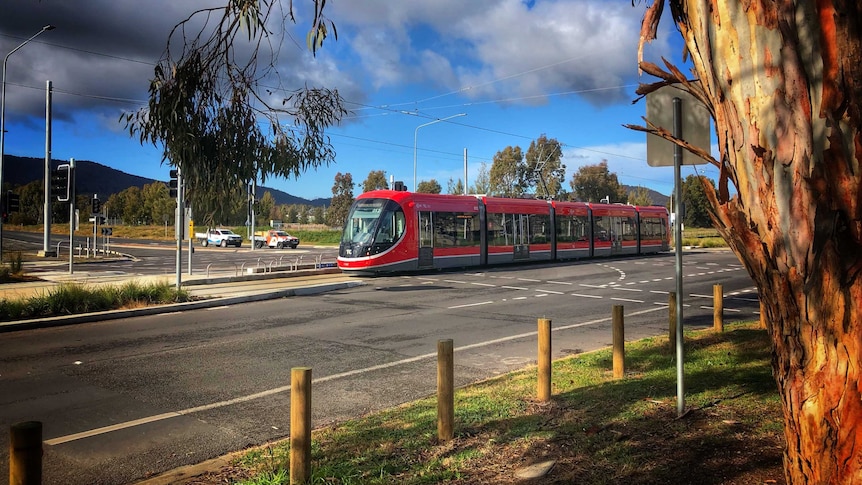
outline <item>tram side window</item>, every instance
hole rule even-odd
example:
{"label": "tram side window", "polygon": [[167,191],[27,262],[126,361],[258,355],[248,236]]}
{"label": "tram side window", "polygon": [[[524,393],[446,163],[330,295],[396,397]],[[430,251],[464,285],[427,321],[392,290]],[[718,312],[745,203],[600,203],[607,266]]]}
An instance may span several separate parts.
{"label": "tram side window", "polygon": [[642,239],[663,239],[665,234],[665,227],[660,218],[646,217],[641,220],[642,228],[641,227],[642,235]]}
{"label": "tram side window", "polygon": [[479,218],[478,213],[455,213],[456,237],[456,244],[459,246],[477,246],[481,243],[479,232]]}
{"label": "tram side window", "polygon": [[628,241],[635,241],[637,238],[637,223],[635,217],[626,217],[624,218],[620,218],[622,223],[620,234],[622,235],[622,239]]}
{"label": "tram side window", "polygon": [[529,225],[530,229],[529,238],[530,244],[546,244],[550,242],[550,215],[540,214],[542,215],[531,215],[527,216],[529,219]]}
{"label": "tram side window", "polygon": [[487,214],[488,234],[488,244],[492,246],[510,246],[516,244],[515,240],[516,222],[512,214],[494,213]]}
{"label": "tram side window", "polygon": [[474,246],[480,244],[480,239],[478,233],[478,214],[466,213],[442,212],[434,212],[434,238],[436,247]]}
{"label": "tram side window", "polygon": [[557,229],[557,242],[565,242],[586,241],[588,238],[588,220],[586,216],[573,216],[569,217],[560,217]]}
{"label": "tram side window", "polygon": [[594,236],[595,241],[611,241],[611,218],[608,216],[595,216],[594,221],[595,225]]}
{"label": "tram side window", "polygon": [[434,212],[434,237],[435,247],[451,247],[455,246],[455,219],[453,213],[445,212]]}

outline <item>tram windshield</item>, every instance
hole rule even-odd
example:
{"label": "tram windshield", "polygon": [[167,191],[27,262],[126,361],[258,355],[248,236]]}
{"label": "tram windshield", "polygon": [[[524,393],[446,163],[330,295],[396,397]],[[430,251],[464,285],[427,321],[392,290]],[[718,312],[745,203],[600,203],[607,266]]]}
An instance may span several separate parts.
{"label": "tram windshield", "polygon": [[405,219],[403,211],[397,203],[383,199],[360,199],[354,203],[348,216],[341,241],[343,243],[372,244],[386,244],[390,245],[398,240],[403,234],[405,229]]}

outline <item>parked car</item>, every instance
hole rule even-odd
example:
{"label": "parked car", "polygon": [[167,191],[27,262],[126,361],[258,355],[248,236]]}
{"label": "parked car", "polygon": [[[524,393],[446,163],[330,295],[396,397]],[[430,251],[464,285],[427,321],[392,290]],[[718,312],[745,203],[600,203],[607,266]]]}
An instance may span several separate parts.
{"label": "parked car", "polygon": [[196,233],[195,238],[205,247],[211,244],[214,245],[224,247],[230,246],[241,247],[242,241],[242,237],[229,229],[221,228],[215,228],[203,233]]}
{"label": "parked car", "polygon": [[293,236],[282,230],[257,231],[253,237],[253,242],[256,248],[261,248],[266,247],[280,249],[288,247],[294,249],[298,247],[300,241],[298,237]]}

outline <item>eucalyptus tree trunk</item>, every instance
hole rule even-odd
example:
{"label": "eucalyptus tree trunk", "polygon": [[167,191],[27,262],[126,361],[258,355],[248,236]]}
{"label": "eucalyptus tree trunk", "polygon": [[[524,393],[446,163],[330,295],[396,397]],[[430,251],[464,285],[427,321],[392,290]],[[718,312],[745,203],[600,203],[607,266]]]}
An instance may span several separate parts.
{"label": "eucalyptus tree trunk", "polygon": [[[773,369],[783,403],[786,446],[784,465],[789,484],[862,484],[862,395],[858,386],[862,365],[862,205],[860,161],[862,157],[862,8],[859,1],[667,0],[691,57],[696,83],[668,64],[666,70],[641,62],[643,69],[664,79],[655,85],[641,87],[643,93],[660,84],[678,84],[702,100],[714,116],[721,159],[711,161],[721,169],[717,190],[706,187],[714,209],[714,220],[757,284],[773,346]],[[645,17],[641,42],[650,40],[662,11],[662,0],[654,0]],[[731,183],[738,193],[731,197]]]}

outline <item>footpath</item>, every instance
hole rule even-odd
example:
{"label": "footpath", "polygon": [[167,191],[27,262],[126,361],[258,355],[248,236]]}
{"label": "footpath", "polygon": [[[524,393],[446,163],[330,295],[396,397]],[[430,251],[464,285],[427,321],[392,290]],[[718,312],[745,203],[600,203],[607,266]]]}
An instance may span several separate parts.
{"label": "footpath", "polygon": [[[99,312],[6,322],[0,322],[0,332],[4,332],[124,318],[162,313],[213,307],[279,298],[314,294],[362,285],[363,281],[357,277],[342,274],[338,268],[308,266],[310,267],[284,268],[263,272],[252,272],[245,274],[180,274],[181,286],[191,294],[193,301],[187,302]],[[0,284],[0,299],[20,299],[45,293],[64,283],[75,283],[87,286],[110,285],[119,286],[129,281],[135,281],[141,284],[165,282],[172,285],[176,284],[176,274],[138,275],[96,270],[83,271],[37,270],[38,263],[25,263],[26,272],[38,278],[34,281]]]}

